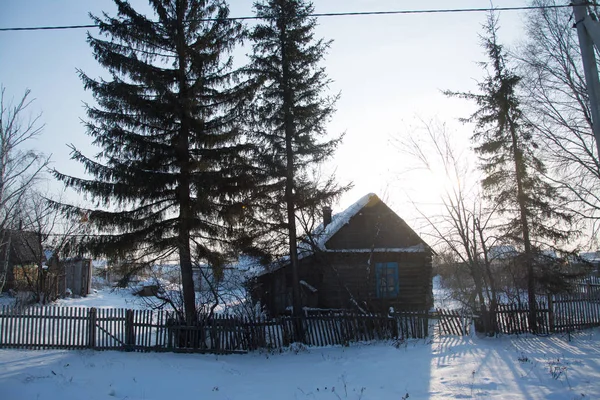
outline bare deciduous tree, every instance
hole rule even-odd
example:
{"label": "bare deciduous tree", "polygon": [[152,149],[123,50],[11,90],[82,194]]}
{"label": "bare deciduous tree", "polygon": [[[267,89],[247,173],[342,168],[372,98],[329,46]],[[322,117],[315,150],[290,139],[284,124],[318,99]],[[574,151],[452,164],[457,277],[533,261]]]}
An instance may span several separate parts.
{"label": "bare deciduous tree", "polygon": [[530,13],[527,24],[527,38],[519,50],[514,54],[520,65],[521,82],[524,93],[524,113],[535,132],[546,163],[550,168],[550,178],[560,185],[571,201],[570,207],[581,217],[592,223],[595,233],[600,229],[600,162],[595,146],[590,108],[576,30],[573,28],[572,11],[568,8],[544,8],[543,6],[559,4],[556,0],[532,0],[531,4],[540,7]]}
{"label": "bare deciduous tree", "polygon": [[32,300],[37,303],[45,304],[54,300],[63,294],[58,292],[58,277],[62,274],[57,262],[61,259],[80,255],[80,242],[85,238],[88,228],[84,218],[67,217],[51,206],[46,196],[34,189],[27,191],[20,208],[21,228],[33,238],[22,244],[28,247],[28,253],[36,255],[34,265],[22,269],[26,284],[25,290],[29,291],[32,295]]}
{"label": "bare deciduous tree", "polygon": [[[49,157],[25,147],[41,134],[44,125],[40,123],[40,114],[34,116],[28,115],[30,106],[34,100],[30,98],[30,91],[27,89],[19,101],[15,103],[7,98],[5,88],[0,85],[0,248],[10,249],[11,229],[19,228],[19,218],[17,210],[23,199],[26,192],[40,176],[43,170],[49,164]],[[4,260],[0,260],[0,293],[6,282],[10,251],[4,251]]]}
{"label": "bare deciduous tree", "polygon": [[[448,255],[458,273],[466,274],[471,282],[461,285],[458,295],[462,303],[476,313],[482,312],[486,314],[495,309],[498,299],[497,288],[489,254],[489,249],[501,241],[494,228],[495,209],[484,202],[475,173],[469,166],[467,155],[456,150],[451,136],[444,124],[422,121],[425,129],[408,137],[396,138],[394,142],[399,150],[413,159],[417,168],[438,175],[443,175],[448,182],[440,195],[441,208],[439,213],[433,214],[424,211],[416,204],[417,210],[426,223],[428,235],[433,241],[432,245]],[[493,329],[490,318],[484,318],[484,328],[488,333]]]}

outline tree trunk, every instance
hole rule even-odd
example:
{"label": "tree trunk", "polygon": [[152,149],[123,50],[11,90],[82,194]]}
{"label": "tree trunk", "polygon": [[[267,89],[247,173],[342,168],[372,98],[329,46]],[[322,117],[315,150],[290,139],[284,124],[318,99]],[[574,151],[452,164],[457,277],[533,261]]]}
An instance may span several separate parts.
{"label": "tree trunk", "polygon": [[525,202],[525,196],[523,188],[523,178],[520,172],[520,167],[523,162],[522,156],[518,146],[519,145],[514,126],[509,122],[512,140],[513,152],[515,167],[515,174],[517,186],[517,198],[519,207],[520,219],[522,230],[522,236],[524,245],[525,259],[525,263],[527,271],[527,284],[529,312],[528,318],[530,331],[533,333],[537,333],[535,290],[535,283],[533,267],[533,258],[527,214],[527,208]]}
{"label": "tree trunk", "polygon": [[[488,297],[489,295],[489,305],[488,310],[490,317],[489,322],[490,320],[491,327],[490,325],[491,332],[498,333],[496,318],[497,300],[496,288],[494,276],[490,266],[487,248],[484,244],[482,248],[483,249],[484,263],[485,267],[483,271],[484,280],[489,288]],[[477,230],[479,234],[482,245],[484,241],[483,231],[478,221]]]}
{"label": "tree trunk", "polygon": [[302,322],[302,305],[300,295],[296,231],[295,210],[294,185],[294,155],[293,144],[295,133],[295,129],[292,109],[294,100],[292,91],[290,87],[289,67],[289,62],[287,52],[287,40],[286,33],[287,19],[285,15],[286,10],[281,10],[284,14],[283,19],[283,26],[281,35],[282,67],[284,122],[286,150],[286,181],[285,194],[287,213],[290,260],[292,271],[293,316],[295,321],[295,330],[296,334],[295,341],[304,342],[304,336]]}
{"label": "tree trunk", "polygon": [[190,131],[188,111],[189,98],[187,78],[186,74],[187,66],[185,28],[185,12],[187,5],[187,0],[178,0],[177,5],[177,48],[179,65],[178,78],[180,106],[180,113],[181,124],[177,140],[177,149],[180,172],[180,179],[178,188],[179,206],[179,219],[178,248],[181,272],[185,319],[188,325],[194,325],[197,320],[195,300],[195,291],[193,279],[192,262],[190,244],[190,221],[193,217],[191,209],[189,140]]}
{"label": "tree trunk", "polygon": [[[12,236],[9,229],[3,232],[7,233],[8,237],[5,248],[4,258],[5,259],[1,260],[2,264],[2,269],[0,269],[0,294],[4,289],[4,285],[6,284],[7,278],[9,275],[9,269],[10,256],[11,242]],[[0,241],[0,249],[4,242],[4,235],[2,235],[2,241]],[[12,265],[10,267],[12,270]]]}

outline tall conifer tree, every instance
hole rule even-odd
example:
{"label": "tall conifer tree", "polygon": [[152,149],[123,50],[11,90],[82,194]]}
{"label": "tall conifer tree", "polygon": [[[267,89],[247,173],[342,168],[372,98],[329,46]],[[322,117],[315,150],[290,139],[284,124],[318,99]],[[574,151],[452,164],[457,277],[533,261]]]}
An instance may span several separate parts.
{"label": "tall conifer tree", "polygon": [[476,146],[475,151],[479,155],[480,165],[485,174],[482,184],[489,199],[498,205],[498,210],[508,218],[501,228],[506,239],[521,246],[524,254],[523,260],[527,273],[527,281],[530,329],[536,332],[536,313],[534,265],[540,254],[540,245],[549,244],[553,246],[569,237],[570,232],[561,223],[570,221],[570,216],[557,208],[558,193],[543,177],[545,173],[544,163],[536,155],[536,146],[531,131],[523,115],[517,90],[521,79],[507,64],[506,52],[498,42],[497,35],[497,18],[490,13],[485,29],[486,35],[482,37],[482,43],[490,62],[484,63],[488,76],[478,85],[481,93],[445,92],[451,96],[455,96],[475,101],[479,108],[470,116],[462,121],[475,123],[475,132],[471,139]]}
{"label": "tall conifer tree", "polygon": [[287,230],[288,247],[293,275],[293,298],[295,315],[301,314],[298,273],[296,212],[305,207],[314,209],[317,204],[325,204],[344,190],[333,183],[331,179],[326,180],[326,185],[320,186],[311,180],[309,171],[332,155],[342,137],[326,138],[326,124],[333,113],[336,96],[330,97],[325,94],[330,81],[321,65],[330,42],[315,38],[316,18],[310,16],[314,9],[312,3],[302,0],[262,0],[255,3],[256,15],[262,20],[250,33],[253,45],[249,70],[251,78],[261,85],[255,103],[252,129],[254,140],[264,149],[260,156],[260,164],[268,178],[262,187],[262,218],[271,223],[270,228],[275,229],[282,224]]}
{"label": "tall conifer tree", "polygon": [[[98,209],[90,210],[89,221],[103,233],[89,243],[93,252],[107,254],[135,252],[147,255],[178,258],[181,268],[185,320],[189,323],[196,322],[195,301],[192,267],[194,256],[218,269],[222,261],[222,242],[231,226],[227,226],[243,209],[242,194],[252,182],[252,170],[245,166],[245,154],[249,148],[240,140],[239,115],[247,96],[244,83],[238,85],[237,73],[232,68],[231,50],[242,39],[243,29],[239,23],[228,19],[229,11],[224,0],[149,0],[154,15],[147,16],[135,10],[127,0],[114,0],[118,10],[117,16],[91,17],[99,25],[101,36],[87,36],[96,60],[109,72],[109,79],[95,79],[80,71],[85,88],[92,91],[97,105],[87,107],[87,132],[102,150],[96,157],[88,157],[73,147],[73,158],[83,164],[92,179],[79,178],[55,171],[55,176],[69,186],[92,197]],[[61,205],[68,212],[82,212],[77,207]]]}

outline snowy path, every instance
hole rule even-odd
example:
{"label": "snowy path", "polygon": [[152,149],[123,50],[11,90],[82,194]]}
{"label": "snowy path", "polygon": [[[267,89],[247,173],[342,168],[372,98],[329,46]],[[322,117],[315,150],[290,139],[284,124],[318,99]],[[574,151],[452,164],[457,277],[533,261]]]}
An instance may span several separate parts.
{"label": "snowy path", "polygon": [[159,400],[185,398],[194,399],[381,399],[401,400],[408,392],[410,399],[568,399],[600,399],[600,329],[576,335],[570,343],[562,335],[548,338],[526,337],[508,337],[492,339],[450,338],[435,339],[431,344],[421,341],[409,342],[397,349],[388,344],[359,345],[348,348],[324,348],[274,354],[256,354],[223,356],[190,354],[97,352],[91,351],[34,351],[0,350],[0,399],[58,399],[62,400],[97,399]]}
{"label": "snowy path", "polygon": [[115,308],[140,309],[145,309],[146,305],[143,299],[137,296],[132,295],[131,290],[127,289],[116,289],[114,290],[108,289],[95,290],[95,292],[84,297],[70,298],[60,299],[55,302],[58,306],[77,307]]}

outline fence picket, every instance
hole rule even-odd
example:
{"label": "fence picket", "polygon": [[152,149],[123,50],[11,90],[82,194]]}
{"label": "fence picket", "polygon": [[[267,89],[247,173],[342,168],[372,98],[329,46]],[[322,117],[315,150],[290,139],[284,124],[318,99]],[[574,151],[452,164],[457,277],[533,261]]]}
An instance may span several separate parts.
{"label": "fence picket", "polygon": [[30,307],[28,310],[27,309],[30,323],[29,329],[26,331],[29,343],[32,343],[27,347],[30,349],[35,349],[35,339],[36,321],[37,323],[36,314],[36,307],[34,306],[35,307]]}
{"label": "fence picket", "polygon": [[42,349],[47,349],[48,343],[48,325],[49,321],[48,314],[49,309],[47,308],[43,308],[43,314],[44,318],[43,318],[42,339]]}
{"label": "fence picket", "polygon": [[[15,344],[18,349],[19,342],[20,343],[24,343],[22,342],[26,339],[23,337],[23,332],[25,329],[26,318],[18,318],[16,321],[18,325],[17,334],[17,341]],[[20,308],[17,312],[19,315],[21,312]]]}
{"label": "fence picket", "polygon": [[338,324],[336,324],[332,315],[326,315],[324,320],[324,324],[323,329],[327,338],[332,344],[337,345],[342,344],[340,339],[339,334]]}
{"label": "fence picket", "polygon": [[72,335],[73,337],[73,348],[77,348],[79,344],[79,338],[80,316],[80,307],[78,307],[74,309],[74,317],[73,321],[74,323]]}
{"label": "fence picket", "polygon": [[321,340],[323,346],[328,345],[333,345],[338,344],[333,336],[333,333],[330,326],[330,317],[326,315],[321,315],[320,317],[319,332]]}
{"label": "fence picket", "polygon": [[[26,330],[25,326],[28,322],[28,320],[24,314],[23,318],[19,318],[19,336],[17,345],[17,349],[20,342],[21,343],[26,342],[25,331]],[[20,310],[18,310],[19,314],[20,314],[24,311]]]}
{"label": "fence picket", "polygon": [[74,328],[73,330],[74,320],[75,322],[74,317],[75,308],[68,308],[67,311],[67,316],[68,328],[66,334],[67,332],[67,348],[72,350],[73,346],[73,334]]}
{"label": "fence picket", "polygon": [[31,320],[31,318],[29,318],[29,315],[26,309],[22,308],[21,312],[23,315],[24,319],[23,323],[21,327],[21,334],[24,341],[27,342],[28,338],[28,333],[29,327]]}
{"label": "fence picket", "polygon": [[308,331],[309,329],[310,335],[312,340],[311,341],[314,346],[320,346],[320,341],[321,343],[320,336],[318,331],[319,327],[320,319],[319,317],[315,318],[309,318],[305,318],[304,319],[307,323],[306,322],[307,328]]}
{"label": "fence picket", "polygon": [[72,317],[71,319],[72,323],[72,327],[70,332],[71,338],[71,348],[74,349],[76,348],[77,340],[77,332],[78,318],[78,314],[79,308],[77,307],[72,310]]}
{"label": "fence picket", "polygon": [[64,317],[65,312],[66,314],[66,309],[60,308],[58,310],[58,319],[59,323],[58,332],[59,338],[58,343],[62,346],[59,348],[66,348],[66,340],[65,342],[67,327],[66,322],[67,322],[65,318]]}
{"label": "fence picket", "polygon": [[6,315],[6,307],[7,306],[4,305],[0,306],[0,343],[8,343],[7,336],[6,336],[8,332],[7,329],[7,325],[6,321],[7,319],[5,315]]}
{"label": "fence picket", "polygon": [[76,318],[75,338],[74,343],[77,349],[78,348],[82,347],[82,334],[83,312],[83,308],[79,307],[76,309],[76,313],[77,319]]}
{"label": "fence picket", "polygon": [[9,317],[10,328],[9,328],[12,333],[11,341],[8,343],[11,345],[18,342],[18,335],[16,327],[16,323],[17,319],[14,316],[15,311],[16,313],[16,309],[11,309],[13,310],[7,310]]}

